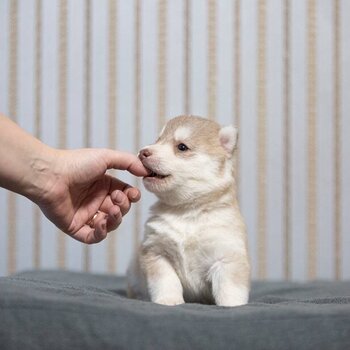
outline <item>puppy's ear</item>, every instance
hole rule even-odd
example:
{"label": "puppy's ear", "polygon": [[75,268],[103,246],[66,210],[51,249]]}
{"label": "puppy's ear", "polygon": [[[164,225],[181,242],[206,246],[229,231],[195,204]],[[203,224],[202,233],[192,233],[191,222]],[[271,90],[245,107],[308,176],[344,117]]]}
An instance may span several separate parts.
{"label": "puppy's ear", "polygon": [[221,128],[219,132],[219,139],[222,146],[229,155],[232,155],[233,151],[236,149],[238,138],[238,130],[236,127],[229,125],[231,126],[226,126]]}

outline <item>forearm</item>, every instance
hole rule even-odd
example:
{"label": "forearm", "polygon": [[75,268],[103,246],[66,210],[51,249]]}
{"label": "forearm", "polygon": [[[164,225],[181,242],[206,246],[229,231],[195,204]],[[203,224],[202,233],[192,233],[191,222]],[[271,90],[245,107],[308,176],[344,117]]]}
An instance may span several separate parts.
{"label": "forearm", "polygon": [[37,139],[23,130],[9,119],[0,114],[0,186],[25,196],[33,200],[43,195],[47,188],[52,177],[51,170],[51,165],[55,151],[51,148],[45,145]]}

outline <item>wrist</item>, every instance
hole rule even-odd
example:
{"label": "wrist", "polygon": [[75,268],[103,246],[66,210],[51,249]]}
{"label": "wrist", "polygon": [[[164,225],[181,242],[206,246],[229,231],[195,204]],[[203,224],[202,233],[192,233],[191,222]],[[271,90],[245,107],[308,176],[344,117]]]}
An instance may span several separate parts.
{"label": "wrist", "polygon": [[58,156],[58,151],[41,143],[36,151],[28,156],[28,172],[23,177],[21,186],[19,187],[21,190],[21,194],[25,196],[37,204],[45,200],[51,190],[56,182],[57,175],[55,171],[55,161]]}
{"label": "wrist", "polygon": [[45,198],[48,191],[53,188],[55,181],[55,167],[60,151],[52,148],[44,144],[21,128],[11,120],[0,114],[0,187],[2,187],[25,196],[37,203],[41,198]]}

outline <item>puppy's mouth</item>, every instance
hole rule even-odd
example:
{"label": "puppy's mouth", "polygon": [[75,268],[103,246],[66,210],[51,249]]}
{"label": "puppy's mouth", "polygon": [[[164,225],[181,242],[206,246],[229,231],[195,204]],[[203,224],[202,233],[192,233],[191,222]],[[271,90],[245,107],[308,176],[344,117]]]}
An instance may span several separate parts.
{"label": "puppy's mouth", "polygon": [[149,172],[149,174],[143,178],[146,179],[151,178],[160,179],[164,179],[170,176],[170,175],[161,174],[157,173],[151,169],[148,168]]}

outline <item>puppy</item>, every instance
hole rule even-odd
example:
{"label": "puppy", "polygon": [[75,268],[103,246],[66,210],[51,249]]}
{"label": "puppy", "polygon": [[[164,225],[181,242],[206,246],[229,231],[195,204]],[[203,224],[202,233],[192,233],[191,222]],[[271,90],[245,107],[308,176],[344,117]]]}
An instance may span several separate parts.
{"label": "puppy", "polygon": [[150,175],[143,179],[144,186],[158,197],[158,201],[151,209],[152,214],[146,223],[144,239],[128,269],[128,296],[166,305],[175,305],[187,302],[198,302],[223,306],[236,306],[246,304],[248,300],[250,284],[250,266],[247,249],[246,229],[237,202],[234,176],[237,138],[237,131],[233,126],[220,127],[216,122],[193,116],[179,116],[169,121],[163,129],[156,143],[141,149],[139,156],[144,166],[150,170]]}

